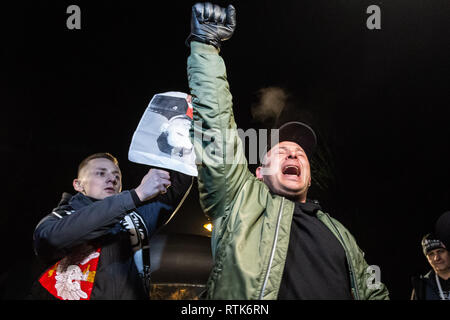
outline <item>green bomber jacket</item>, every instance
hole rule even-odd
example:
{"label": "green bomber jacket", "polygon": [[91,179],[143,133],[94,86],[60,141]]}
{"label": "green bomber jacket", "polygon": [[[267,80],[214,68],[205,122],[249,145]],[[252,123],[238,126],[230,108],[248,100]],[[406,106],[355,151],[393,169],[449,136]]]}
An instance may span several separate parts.
{"label": "green bomber jacket", "polygon": [[[190,90],[194,107],[194,124],[191,133],[198,163],[198,184],[201,207],[214,223],[211,242],[214,261],[214,265],[207,283],[206,299],[277,299],[285,263],[289,241],[291,223],[294,210],[294,202],[270,192],[269,188],[249,171],[241,140],[238,135],[232,107],[232,97],[227,79],[225,64],[217,49],[213,46],[197,42],[191,42],[191,53],[188,59],[187,71]],[[319,210],[316,217],[325,224],[337,238],[345,250],[351,284],[352,296],[356,299],[388,299],[388,290],[381,281],[373,285],[371,281],[372,272],[354,238],[344,226],[326,213]]]}

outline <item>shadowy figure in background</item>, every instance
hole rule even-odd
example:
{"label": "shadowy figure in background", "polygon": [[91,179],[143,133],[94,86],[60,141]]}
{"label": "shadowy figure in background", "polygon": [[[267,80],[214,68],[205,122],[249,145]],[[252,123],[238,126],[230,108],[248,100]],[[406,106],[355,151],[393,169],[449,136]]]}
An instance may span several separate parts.
{"label": "shadowy figure in background", "polygon": [[450,254],[445,244],[437,237],[433,234],[428,234],[423,237],[421,244],[423,252],[432,268],[427,274],[412,277],[412,282],[413,290],[411,298],[413,300],[450,300]]}

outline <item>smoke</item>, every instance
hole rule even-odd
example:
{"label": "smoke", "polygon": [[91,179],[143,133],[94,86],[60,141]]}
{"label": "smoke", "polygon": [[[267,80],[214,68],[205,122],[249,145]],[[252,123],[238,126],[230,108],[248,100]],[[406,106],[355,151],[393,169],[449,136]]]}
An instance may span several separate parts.
{"label": "smoke", "polygon": [[254,120],[264,123],[271,122],[276,123],[280,116],[283,110],[286,106],[288,98],[288,94],[282,88],[276,87],[269,87],[258,90],[259,102],[253,105],[251,109],[251,113]]}

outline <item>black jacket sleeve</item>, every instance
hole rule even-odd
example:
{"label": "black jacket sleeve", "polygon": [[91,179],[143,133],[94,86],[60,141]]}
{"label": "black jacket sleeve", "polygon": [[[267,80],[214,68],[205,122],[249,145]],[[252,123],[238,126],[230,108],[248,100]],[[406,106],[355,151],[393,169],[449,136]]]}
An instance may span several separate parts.
{"label": "black jacket sleeve", "polygon": [[[162,194],[151,200],[143,203],[138,203],[133,195],[133,191],[124,191],[117,195],[93,202],[80,194],[72,197],[64,195],[62,203],[50,214],[43,218],[36,227],[33,237],[35,252],[41,259],[47,262],[57,261],[67,255],[73,248],[111,233],[114,226],[118,224],[129,211],[134,209],[141,204],[139,212],[144,213],[144,218],[153,230],[159,228],[170,220],[184,201],[192,185],[193,177],[170,170],[171,184],[166,193]],[[81,198],[81,201],[72,201],[76,197]]]}
{"label": "black jacket sleeve", "polygon": [[118,223],[128,211],[136,208],[130,191],[125,191],[119,194],[109,197],[99,201],[92,202],[86,198],[87,203],[83,205],[79,204],[64,205],[57,208],[50,214],[41,220],[37,226],[34,233],[34,245],[36,254],[45,260],[56,260],[65,256],[70,249],[87,242],[98,238],[110,232],[112,226]]}
{"label": "black jacket sleeve", "polygon": [[183,174],[179,172],[170,170],[169,172],[170,174],[171,186],[167,190],[166,194],[160,194],[156,199],[161,202],[167,204],[171,205],[180,203],[188,192],[189,191],[193,181],[193,177]]}
{"label": "black jacket sleeve", "polygon": [[425,293],[424,281],[421,276],[412,276],[411,279],[412,288],[411,300],[424,300],[424,291]]}

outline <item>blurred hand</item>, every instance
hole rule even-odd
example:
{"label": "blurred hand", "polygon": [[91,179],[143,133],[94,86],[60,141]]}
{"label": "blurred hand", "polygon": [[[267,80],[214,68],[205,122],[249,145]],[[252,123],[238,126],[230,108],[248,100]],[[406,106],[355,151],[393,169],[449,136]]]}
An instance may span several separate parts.
{"label": "blurred hand", "polygon": [[140,185],[135,189],[136,193],[141,201],[146,201],[151,199],[161,194],[166,193],[167,189],[171,184],[169,172],[164,170],[156,169],[150,169],[149,171],[143,178]]}

